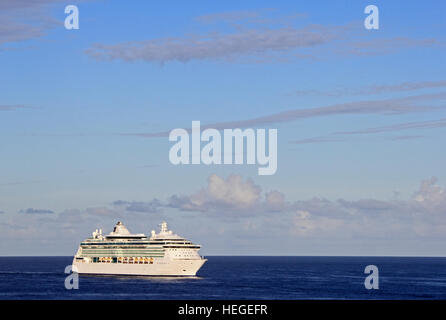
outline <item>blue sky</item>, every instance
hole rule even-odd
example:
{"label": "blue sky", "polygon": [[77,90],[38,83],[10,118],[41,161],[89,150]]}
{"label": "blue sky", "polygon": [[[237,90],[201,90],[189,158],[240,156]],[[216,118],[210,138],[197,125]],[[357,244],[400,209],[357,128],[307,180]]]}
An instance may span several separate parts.
{"label": "blue sky", "polygon": [[[158,2],[136,1],[126,5],[121,1],[4,0],[0,6],[0,146],[0,255],[72,255],[81,240],[99,226],[108,232],[118,219],[123,220],[131,231],[147,233],[165,218],[176,232],[203,244],[203,254],[252,254],[445,255],[446,226],[445,155],[444,144],[446,121],[445,4],[439,1],[304,1],[232,1]],[[166,136],[154,138],[147,134],[167,132],[174,128],[189,128],[194,119],[205,125],[248,123],[251,128],[278,128],[278,171],[272,176],[257,176],[257,166],[240,165],[202,166],[173,166],[167,158],[171,144]],[[365,5],[376,4],[380,12],[380,30],[366,30],[363,25]],[[66,4],[77,4],[80,14],[80,30],[66,30],[63,24]]]}

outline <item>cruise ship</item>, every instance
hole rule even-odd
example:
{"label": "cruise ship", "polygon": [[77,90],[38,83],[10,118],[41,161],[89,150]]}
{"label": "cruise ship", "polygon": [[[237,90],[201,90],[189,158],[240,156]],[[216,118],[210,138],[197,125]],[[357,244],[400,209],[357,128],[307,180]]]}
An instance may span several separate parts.
{"label": "cruise ship", "polygon": [[121,221],[117,223],[112,232],[107,235],[102,235],[102,229],[97,229],[93,232],[91,237],[81,242],[73,261],[73,271],[82,274],[122,275],[149,276],[194,276],[207,260],[200,256],[198,252],[201,246],[181,237],[169,230],[166,221],[160,224],[161,229],[158,234],[152,229],[150,238],[144,234],[131,234]]}

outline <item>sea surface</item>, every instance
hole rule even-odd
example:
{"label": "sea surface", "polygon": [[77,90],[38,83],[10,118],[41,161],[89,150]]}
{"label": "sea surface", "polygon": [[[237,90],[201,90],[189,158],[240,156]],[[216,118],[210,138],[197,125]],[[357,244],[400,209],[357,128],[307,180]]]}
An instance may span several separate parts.
{"label": "sea surface", "polygon": [[[0,299],[164,299],[326,299],[446,299],[446,258],[382,257],[267,257],[237,256],[210,256],[196,278],[168,278],[105,276],[79,276],[79,288],[70,290],[65,289],[65,267],[71,264],[72,257],[0,257]],[[365,278],[364,269],[368,265],[376,265],[379,270],[379,290],[367,290],[364,285]]]}

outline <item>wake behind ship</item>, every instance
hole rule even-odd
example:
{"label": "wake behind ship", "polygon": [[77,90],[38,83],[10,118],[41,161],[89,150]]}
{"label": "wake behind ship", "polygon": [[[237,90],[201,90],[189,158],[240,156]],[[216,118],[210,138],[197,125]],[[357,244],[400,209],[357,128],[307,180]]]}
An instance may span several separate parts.
{"label": "wake behind ship", "polygon": [[91,237],[82,242],[73,260],[73,271],[83,274],[133,275],[156,276],[195,276],[198,271],[207,260],[200,256],[198,252],[201,247],[175,234],[168,229],[166,221],[161,223],[161,230],[157,234],[153,229],[150,237],[143,234],[131,234],[122,222],[118,222],[110,234],[103,236],[101,228],[94,231]]}

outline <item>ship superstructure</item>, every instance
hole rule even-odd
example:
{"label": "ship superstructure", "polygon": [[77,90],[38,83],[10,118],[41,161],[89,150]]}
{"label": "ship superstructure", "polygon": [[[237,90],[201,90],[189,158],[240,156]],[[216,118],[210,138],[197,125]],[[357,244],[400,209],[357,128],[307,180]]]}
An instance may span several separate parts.
{"label": "ship superstructure", "polygon": [[168,229],[166,221],[161,223],[161,229],[159,233],[152,230],[150,238],[144,234],[131,234],[122,222],[118,222],[111,233],[103,235],[101,229],[97,229],[93,232],[91,237],[82,242],[73,260],[73,270],[82,274],[105,274],[159,276],[195,276],[198,271],[207,260],[200,256],[198,252],[201,246],[179,236]]}

